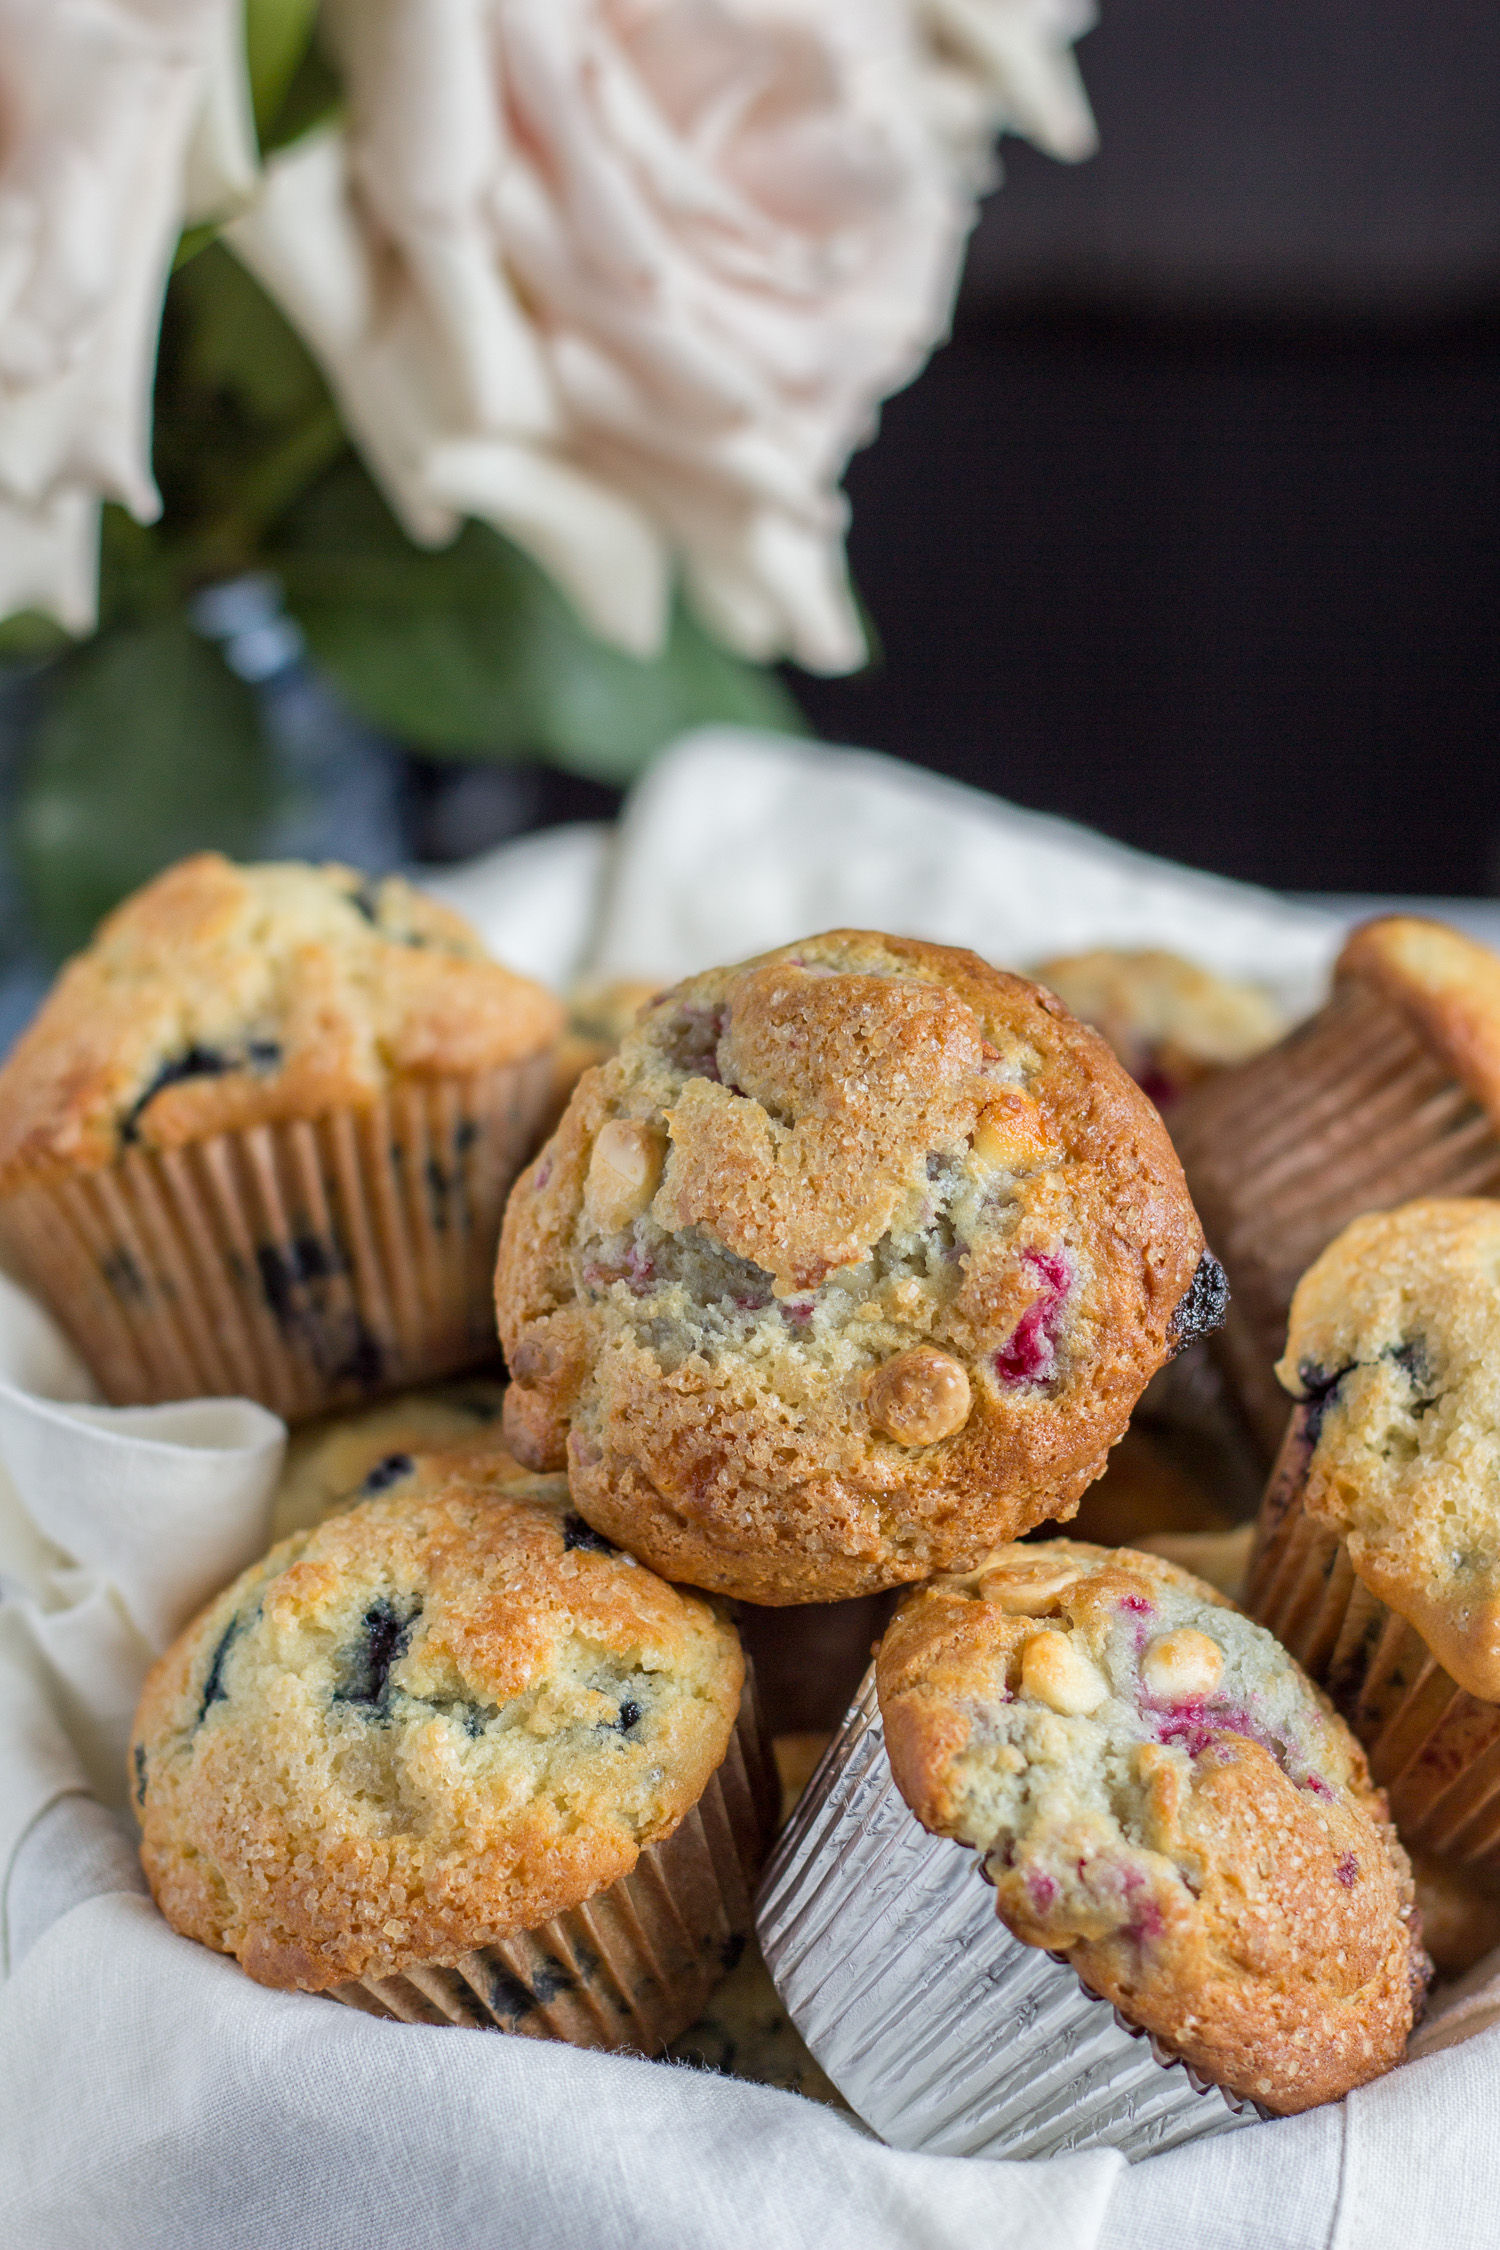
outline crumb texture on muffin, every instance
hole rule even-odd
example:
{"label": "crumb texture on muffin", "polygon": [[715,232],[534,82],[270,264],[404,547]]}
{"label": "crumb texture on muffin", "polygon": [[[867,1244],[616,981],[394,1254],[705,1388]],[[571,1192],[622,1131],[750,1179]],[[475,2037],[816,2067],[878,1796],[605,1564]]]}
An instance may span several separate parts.
{"label": "crumb texture on muffin", "polygon": [[891,1766],[903,1797],[925,1827],[978,1849],[1004,1922],[1024,1942],[1065,1954],[1086,1985],[1222,2086],[1285,2114],[1337,2097],[1399,2059],[1428,1968],[1413,1925],[1411,1872],[1354,1739],[1271,1636],[1186,1572],[1158,1557],[1059,1541],[996,1550],[969,1573],[937,1579],[907,1599],[881,1643],[876,1677]]}
{"label": "crumb texture on muffin", "polygon": [[0,1073],[0,1191],[60,1167],[101,1167],[134,1145],[169,1149],[211,1135],[367,1103],[398,1076],[470,1075],[532,1058],[551,1046],[564,1021],[561,1005],[545,988],[494,963],[463,918],[393,875],[373,881],[345,867],[278,863],[242,867],[207,852],[179,863],[120,905],[63,973]]}
{"label": "crumb texture on muffin", "polygon": [[1356,1576],[1383,1602],[1415,1628],[1453,1679],[1484,1702],[1500,1702],[1500,1203],[1477,1197],[1424,1199],[1352,1221],[1307,1271],[1294,1296],[1280,1380],[1306,1406],[1300,1424],[1309,1448],[1301,1499],[1309,1513],[1343,1535]]}
{"label": "crumb texture on muffin", "polygon": [[1169,951],[1101,949],[1041,962],[1031,974],[1057,994],[1072,1013],[1099,1031],[1137,1082],[1156,1100],[1169,1099],[1189,1085],[1219,1069],[1245,1060],[1276,1043],[1287,1025],[1271,994],[1257,984],[1225,978]]}
{"label": "crumb texture on muffin", "polygon": [[672,1834],[724,1758],[740,1701],[745,1669],[735,1630],[707,1601],[672,1588],[601,1539],[562,1503],[509,1499],[458,1476],[368,1502],[276,1547],[213,1602],[150,1673],[130,1752],[145,1869],[159,1907],[175,1929],[236,1958],[257,1982],[311,1990],[463,1956],[574,1907],[633,1870],[643,1846]]}
{"label": "crumb texture on muffin", "polygon": [[566,1467],[581,1512],[670,1577],[772,1604],[853,1596],[903,1581],[1068,1511],[1103,1465],[1147,1379],[1190,1333],[1218,1316],[1198,1224],[1160,1119],[1102,1042],[1041,989],[952,948],[838,931],[686,982],[646,1011],[610,1063],[584,1077],[555,1136],[518,1183],[508,1210],[496,1280],[500,1327],[513,1380],[505,1418],[512,1449],[539,1468]]}

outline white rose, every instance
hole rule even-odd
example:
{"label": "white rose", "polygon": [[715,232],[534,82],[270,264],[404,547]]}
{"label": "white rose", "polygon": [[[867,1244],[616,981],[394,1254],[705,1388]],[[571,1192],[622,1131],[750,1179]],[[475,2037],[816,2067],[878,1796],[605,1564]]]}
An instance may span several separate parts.
{"label": "white rose", "polygon": [[27,606],[49,612],[75,632],[89,629],[95,610],[98,510],[101,497],[115,498],[145,522],[160,511],[150,467],[151,393],[162,296],[183,220],[221,212],[253,187],[253,172],[240,0],[0,0],[0,516],[0,618]]}
{"label": "white rose", "polygon": [[1071,46],[1097,20],[1090,0],[914,0],[925,44],[929,95],[936,124],[983,180],[991,170],[990,143],[1002,130],[1018,133],[1052,156],[1071,162],[1088,157],[1097,147],[1097,131]]}
{"label": "white rose", "polygon": [[973,203],[968,180],[932,132],[921,81],[923,62],[906,0],[335,0],[326,17],[348,85],[348,125],[278,159],[261,202],[229,236],[321,356],[352,428],[414,537],[437,542],[467,513],[494,522],[538,557],[603,635],[645,653],[661,643],[675,566],[710,628],[753,658],[788,651],[813,670],[849,669],[864,649],[844,570],[841,476],[851,449],[871,435],[880,400],[913,376],[945,329]]}

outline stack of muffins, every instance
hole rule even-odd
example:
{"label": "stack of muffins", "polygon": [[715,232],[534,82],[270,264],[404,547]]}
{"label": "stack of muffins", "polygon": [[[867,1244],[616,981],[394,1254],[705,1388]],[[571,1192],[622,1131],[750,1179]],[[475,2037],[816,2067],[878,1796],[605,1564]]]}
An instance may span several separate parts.
{"label": "stack of muffins", "polygon": [[[941,1881],[978,1865],[988,1929],[1096,2028],[1126,2024],[1176,2121],[1215,2088],[1214,2124],[1331,2099],[1399,2059],[1426,1976],[1406,1859],[1359,1741],[1267,1629],[1160,1556],[1060,1539],[1016,1544],[1073,1516],[1156,1374],[1222,1321],[1226,1292],[1159,1110],[1106,1043],[1043,987],[952,948],[840,931],[694,978],[647,1004],[522,1173],[559,1080],[560,1013],[547,995],[487,961],[463,926],[398,883],[200,859],[168,874],[110,919],[0,1074],[0,1238],[119,1401],[239,1389],[303,1424],[359,1401],[363,1412],[296,1436],[272,1549],[192,1623],[147,1681],[130,1772],[152,1891],[174,1928],[235,1956],[251,1976],[386,2015],[657,2051],[692,2019],[750,1930],[750,1893],[772,1833],[772,1777],[736,1623],[902,1597],[869,1688],[813,1783],[766,1891],[834,1991],[881,1878],[829,1825],[874,1757],[897,1848]],[[916,2013],[883,2025],[871,2051],[888,2076],[930,2034],[938,2079],[953,1987],[939,1975]],[[1307,1416],[1276,1524],[1331,1524],[1336,1474],[1308,1481]],[[1369,1508],[1338,1520],[1351,1572],[1380,1550],[1382,1618],[1404,1616],[1391,1563]],[[1391,1725],[1408,1645],[1342,1701]],[[1173,1082],[1173,1117],[1247,1070],[1211,1053]],[[1266,1542],[1254,1583],[1305,1586],[1302,1530]],[[482,1370],[495,1331],[478,1298],[499,1240],[493,1288],[510,1387]],[[1299,1591],[1293,1642],[1319,1680],[1329,1658]],[[1292,1370],[1332,1430],[1333,1361]],[[1351,1597],[1337,1647],[1387,1648]],[[1025,2059],[1034,2009],[987,2044]],[[1490,1833],[1469,1800],[1461,1846],[1482,1859]],[[1465,1648],[1488,1648],[1488,1610],[1474,1593]],[[1455,1835],[1452,1803],[1421,1832],[1424,1847]],[[1457,1694],[1473,1685],[1428,1617]]]}

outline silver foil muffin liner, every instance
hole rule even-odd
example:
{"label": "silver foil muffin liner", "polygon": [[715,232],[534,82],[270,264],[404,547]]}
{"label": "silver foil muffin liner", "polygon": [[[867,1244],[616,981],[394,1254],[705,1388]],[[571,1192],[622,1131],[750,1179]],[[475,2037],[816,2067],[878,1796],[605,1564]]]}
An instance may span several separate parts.
{"label": "silver foil muffin liner", "polygon": [[1115,2147],[1131,2160],[1253,2123],[1265,2113],[1204,2080],[1087,1990],[1067,1962],[1018,1942],[999,1919],[972,1852],[922,1830],[899,1794],[887,1758],[872,1669],[777,1847],[762,1883],[757,1915],[758,1939],[777,1990],[816,2061],[857,2113],[889,2144],[906,2150],[997,2159],[1041,2157],[1095,2147]]}

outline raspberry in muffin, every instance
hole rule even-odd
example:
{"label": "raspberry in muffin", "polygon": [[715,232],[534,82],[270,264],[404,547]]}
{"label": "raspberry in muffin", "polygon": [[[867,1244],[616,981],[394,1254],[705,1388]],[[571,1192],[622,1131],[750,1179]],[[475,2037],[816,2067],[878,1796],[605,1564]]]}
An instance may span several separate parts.
{"label": "raspberry in muffin", "polygon": [[[748,1926],[748,1886],[765,1832],[735,1732],[746,1672],[734,1628],[706,1599],[673,1589],[592,1532],[566,1505],[505,1498],[458,1472],[409,1496],[374,1499],[282,1543],[213,1602],[151,1671],[136,1720],[131,1769],[146,1871],[160,1910],[177,1931],[235,1957],[254,1980],[422,2017],[424,1998],[447,2020],[557,2033],[537,2012],[569,1991],[587,2044],[636,2045],[673,2036],[690,2020]],[[652,1862],[674,1839],[678,1858]]]}
{"label": "raspberry in muffin", "polygon": [[474,1363],[492,1347],[488,1286],[505,1190],[548,1118],[561,1005],[540,986],[492,961],[466,923],[395,876],[371,882],[348,868],[277,864],[245,868],[206,853],[170,869],[117,909],[62,975],[0,1072],[0,1244],[61,1320],[115,1404],[215,1393],[247,1394],[294,1420]]}
{"label": "raspberry in muffin", "polygon": [[1429,1969],[1413,1921],[1411,1871],[1355,1740],[1273,1638],[1200,1582],[1161,1558],[1062,1541],[996,1550],[968,1574],[939,1578],[906,1599],[880,1646],[876,1682],[896,1785],[924,1827],[977,1849],[1006,1926],[1023,1942],[1066,1956],[1086,1985],[1218,2085],[1280,2113],[1308,2109],[1378,2075],[1400,2058]]}
{"label": "raspberry in muffin", "polygon": [[517,1186],[507,1212],[495,1289],[512,1382],[505,1424],[514,1453],[539,1468],[565,1467],[586,1519],[670,1577],[773,1605],[845,1598],[910,1580],[1070,1509],[1103,1466],[1147,1380],[1175,1349],[1222,1316],[1222,1289],[1158,1115],[1103,1043],[1041,989],[957,950],[869,933],[836,932],[688,980],[645,1012],[610,1063],[584,1077],[558,1130]]}

